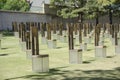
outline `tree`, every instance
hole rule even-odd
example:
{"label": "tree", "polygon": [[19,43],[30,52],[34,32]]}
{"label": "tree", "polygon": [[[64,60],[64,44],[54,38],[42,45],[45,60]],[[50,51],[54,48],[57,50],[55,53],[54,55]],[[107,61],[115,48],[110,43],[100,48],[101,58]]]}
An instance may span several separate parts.
{"label": "tree", "polygon": [[25,1],[27,0],[0,0],[1,5],[0,3],[0,9],[3,10],[8,10],[21,11],[28,11],[29,9],[29,4]]}
{"label": "tree", "polygon": [[[79,17],[81,18],[78,18],[82,20],[80,21],[81,23],[83,19],[82,18],[83,14],[84,16],[84,18],[87,19],[96,18],[96,26],[99,22],[99,16],[103,16],[105,14],[109,13],[110,23],[112,23],[112,10],[115,10],[113,11],[117,10],[116,12],[117,15],[120,15],[117,13],[120,13],[120,11],[117,11],[119,10],[118,8],[119,3],[120,5],[120,0],[51,0],[51,5],[53,8],[57,8],[58,10],[57,12],[59,13],[56,15],[62,16],[64,18],[68,18]],[[114,6],[114,7],[111,6],[115,5]],[[116,5],[117,7],[115,7]]]}
{"label": "tree", "polygon": [[0,8],[1,10],[4,6],[7,0],[0,0]]}
{"label": "tree", "polygon": [[[117,12],[120,13],[118,10],[118,9],[120,5],[119,6],[120,2],[119,0],[99,0],[102,2],[99,2],[103,4],[102,5],[108,13],[109,17],[109,23],[112,24],[112,16],[117,14],[115,12]],[[118,11],[116,11],[116,10],[117,10]],[[113,13],[114,12],[114,15]]]}
{"label": "tree", "polygon": [[[109,15],[109,21],[111,25],[112,23],[112,11],[115,9],[111,6],[118,2],[118,0],[88,0],[88,2],[86,4],[87,9],[88,13],[88,17],[89,16],[92,15],[93,19],[95,16],[96,20],[96,26],[99,22],[99,16],[101,16],[102,15],[103,17],[103,13],[104,14],[108,13]],[[91,14],[89,15],[89,13],[93,13]]]}
{"label": "tree", "polygon": [[85,6],[83,7],[87,7],[85,9],[86,16],[88,19],[88,17],[92,18],[96,18],[96,26],[99,22],[99,17],[103,10],[103,6],[102,6],[100,2],[99,4],[99,0],[88,0]]}
{"label": "tree", "polygon": [[62,16],[64,18],[71,18],[78,17],[81,13],[82,15],[82,9],[80,9],[84,6],[85,0],[51,0],[51,4],[52,8],[57,8],[58,9],[57,14],[58,16]]}
{"label": "tree", "polygon": [[112,9],[114,14],[112,15],[115,16],[120,17],[120,0],[115,0],[114,4],[112,4]]}

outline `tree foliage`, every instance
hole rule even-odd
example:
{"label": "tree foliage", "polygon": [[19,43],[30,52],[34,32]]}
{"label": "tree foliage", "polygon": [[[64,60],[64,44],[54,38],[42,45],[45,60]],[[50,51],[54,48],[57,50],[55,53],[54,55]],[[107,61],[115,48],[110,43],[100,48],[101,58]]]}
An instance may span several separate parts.
{"label": "tree foliage", "polygon": [[83,5],[85,0],[84,1],[80,0],[51,0],[51,5],[53,8],[57,8],[58,9],[57,13],[58,11],[58,16],[62,16],[64,18],[72,18],[78,16],[78,11],[77,10],[81,8]]}
{"label": "tree foliage", "polygon": [[29,9],[29,4],[25,1],[27,0],[0,0],[0,9],[3,10],[8,10],[21,11],[28,11]]}
{"label": "tree foliage", "polygon": [[[100,15],[107,14],[109,9],[111,8],[115,11],[117,11],[113,14],[117,14],[120,13],[118,10],[118,6],[120,4],[120,0],[51,0],[51,4],[52,8],[57,8],[58,10],[57,12],[59,13],[56,15],[61,16],[64,18],[70,18],[79,16],[79,13],[83,12],[84,13],[84,17],[87,18],[95,18],[97,14],[96,12],[100,13],[98,14]],[[114,6],[116,6],[117,4],[117,7]]]}

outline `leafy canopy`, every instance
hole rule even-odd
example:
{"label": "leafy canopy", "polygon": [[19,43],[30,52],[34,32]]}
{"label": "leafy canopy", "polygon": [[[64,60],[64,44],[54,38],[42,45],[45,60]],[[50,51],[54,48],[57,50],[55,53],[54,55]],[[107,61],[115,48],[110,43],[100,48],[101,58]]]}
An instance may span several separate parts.
{"label": "leafy canopy", "polygon": [[21,11],[28,11],[29,9],[29,4],[25,1],[27,0],[0,0],[0,9],[3,10],[8,10]]}
{"label": "leafy canopy", "polygon": [[[57,10],[57,15],[62,17],[65,18],[70,18],[77,17],[81,12],[85,14],[83,15],[87,18],[92,18],[96,17],[96,12],[99,11],[99,16],[100,14],[102,15],[107,13],[110,8],[108,7],[111,5],[118,5],[120,4],[120,0],[51,0],[50,4],[52,8],[56,8]],[[118,10],[117,12],[119,12]]]}

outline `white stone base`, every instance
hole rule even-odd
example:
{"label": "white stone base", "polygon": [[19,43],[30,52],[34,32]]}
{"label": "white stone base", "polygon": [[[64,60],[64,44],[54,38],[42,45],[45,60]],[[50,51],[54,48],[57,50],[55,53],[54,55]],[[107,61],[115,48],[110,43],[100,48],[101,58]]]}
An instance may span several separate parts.
{"label": "white stone base", "polygon": [[65,36],[67,35],[66,31],[62,31],[64,37]]}
{"label": "white stone base", "polygon": [[38,34],[41,35],[41,31],[38,31]]}
{"label": "white stone base", "polygon": [[103,46],[104,45],[104,41],[99,41],[99,46]]}
{"label": "white stone base", "polygon": [[22,41],[20,37],[19,40],[19,44],[22,48]]}
{"label": "white stone base", "polygon": [[79,50],[69,50],[69,62],[72,64],[81,64],[82,62],[82,50],[81,49]]}
{"label": "white stone base", "polygon": [[100,36],[100,41],[104,41],[104,37],[102,36]]}
{"label": "white stone base", "polygon": [[82,51],[87,51],[87,43],[83,43],[85,44],[80,44],[80,49],[84,50]]}
{"label": "white stone base", "polygon": [[21,45],[22,51],[26,51],[26,42],[21,42]]}
{"label": "white stone base", "polygon": [[76,45],[76,39],[74,37],[73,40],[74,45]]}
{"label": "white stone base", "polygon": [[18,32],[14,32],[14,36],[17,38],[19,38],[19,33]]}
{"label": "white stone base", "polygon": [[75,35],[74,40],[74,45],[78,45],[79,43],[79,35]]}
{"label": "white stone base", "polygon": [[41,43],[43,44],[47,44],[47,39],[45,37],[41,37]]}
{"label": "white stone base", "polygon": [[66,43],[67,41],[67,37],[65,36],[60,36],[60,42]]}
{"label": "white stone base", "polygon": [[105,38],[109,38],[109,34],[105,32],[104,34]]}
{"label": "white stone base", "polygon": [[110,34],[109,33],[109,37],[112,42],[112,35]]}
{"label": "white stone base", "polygon": [[79,35],[75,35],[76,42],[77,40],[79,43]]}
{"label": "white stone base", "polygon": [[55,40],[48,40],[47,44],[48,48],[53,49],[54,48],[55,50],[57,43],[57,41]]}
{"label": "white stone base", "polygon": [[45,31],[45,37],[47,37],[47,31]]}
{"label": "white stone base", "polygon": [[30,50],[26,50],[26,58],[28,59],[32,59],[32,51]]}
{"label": "white stone base", "polygon": [[115,46],[115,53],[116,55],[120,54],[120,45],[116,45],[118,46]]}
{"label": "white stone base", "polygon": [[83,51],[87,51],[87,43],[84,43],[83,46]]}
{"label": "white stone base", "polygon": [[53,35],[54,34],[52,29],[51,31],[51,35]]}
{"label": "white stone base", "polygon": [[91,37],[84,37],[84,42],[88,44],[92,43],[91,42]]}
{"label": "white stone base", "polygon": [[120,38],[118,38],[118,45],[120,45]]}
{"label": "white stone base", "polygon": [[115,38],[112,38],[112,45],[115,45]]}
{"label": "white stone base", "polygon": [[59,31],[56,31],[57,34],[59,34]]}
{"label": "white stone base", "polygon": [[57,40],[60,40],[60,36],[61,35],[57,34]]}
{"label": "white stone base", "polygon": [[49,72],[49,56],[44,54],[45,55],[33,55],[32,58],[32,70],[35,72]]}
{"label": "white stone base", "polygon": [[106,58],[106,46],[96,46],[95,49],[95,57],[104,58]]}
{"label": "white stone base", "polygon": [[118,35],[118,38],[120,38],[120,30],[117,35]]}
{"label": "white stone base", "polygon": [[91,43],[94,38],[94,33],[91,32],[89,35],[89,38],[92,40],[90,41]]}
{"label": "white stone base", "polygon": [[55,38],[57,41],[57,34],[53,34],[52,37],[53,41]]}
{"label": "white stone base", "polygon": [[83,49],[83,45],[84,44],[80,43],[80,49],[84,50]]}
{"label": "white stone base", "polygon": [[91,31],[89,35],[91,37],[95,36],[94,35],[94,31]]}

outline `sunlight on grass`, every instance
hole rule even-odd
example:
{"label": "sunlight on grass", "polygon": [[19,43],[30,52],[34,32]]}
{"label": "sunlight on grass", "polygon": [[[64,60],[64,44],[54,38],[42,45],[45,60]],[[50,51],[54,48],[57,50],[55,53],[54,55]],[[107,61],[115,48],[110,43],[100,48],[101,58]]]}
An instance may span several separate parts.
{"label": "sunlight on grass", "polygon": [[[94,57],[94,44],[88,44],[88,51],[84,51],[83,54],[83,64],[69,64],[69,58],[68,43],[62,43],[58,41],[57,42],[57,49],[49,49],[48,50],[47,45],[42,45],[41,43],[41,39],[39,39],[40,50],[40,54],[49,54],[49,60],[50,72],[48,73],[36,73],[32,72],[31,60],[27,59],[26,58],[26,53],[22,51],[21,52],[21,47],[19,44],[19,39],[16,38],[12,36],[4,36],[2,40],[2,48],[0,51],[0,80],[62,80],[80,80],[89,80],[87,79],[95,80],[100,79],[104,80],[109,79],[116,79],[116,80],[120,79],[120,57],[119,55],[115,56],[114,55],[114,48],[108,38],[105,40],[105,44],[107,47],[107,56],[110,56],[107,58],[102,58],[104,59]],[[79,45],[75,46],[76,49],[79,49]]]}

